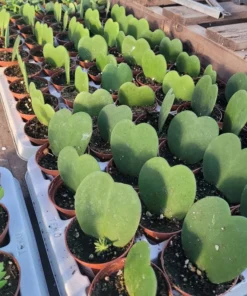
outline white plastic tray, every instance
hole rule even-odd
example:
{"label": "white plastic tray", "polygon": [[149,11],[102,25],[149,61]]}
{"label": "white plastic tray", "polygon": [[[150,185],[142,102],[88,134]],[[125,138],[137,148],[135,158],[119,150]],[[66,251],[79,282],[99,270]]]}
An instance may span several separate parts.
{"label": "white plastic tray", "polygon": [[5,192],[4,196],[1,202],[5,205],[9,212],[10,218],[9,231],[10,241],[7,246],[0,248],[0,250],[10,253],[17,259],[21,269],[21,282],[20,291],[22,296],[49,296],[45,279],[33,231],[20,187],[18,182],[6,168],[0,167],[1,180],[1,184]]}

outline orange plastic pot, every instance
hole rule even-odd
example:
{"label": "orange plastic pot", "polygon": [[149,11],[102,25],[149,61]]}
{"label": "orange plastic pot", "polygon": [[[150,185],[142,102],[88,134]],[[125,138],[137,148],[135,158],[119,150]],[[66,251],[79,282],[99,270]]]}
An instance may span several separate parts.
{"label": "orange plastic pot", "polygon": [[[20,77],[14,76],[10,76],[6,75],[6,74],[10,67],[11,68],[15,66],[14,64],[13,66],[11,66],[7,67],[4,71],[4,74],[6,78],[9,82],[12,82],[17,80],[21,78]],[[39,68],[39,70],[37,70],[34,74],[28,75],[28,78],[30,78],[40,75],[40,74],[42,70],[41,66],[36,64]],[[27,63],[30,64],[32,63]]]}
{"label": "orange plastic pot", "polygon": [[65,215],[70,218],[75,217],[75,210],[71,210],[63,208],[57,205],[55,201],[55,195],[59,187],[63,184],[63,180],[62,180],[60,175],[59,175],[55,177],[50,184],[48,190],[48,195],[50,200],[58,211],[59,212]]}
{"label": "orange plastic pot", "polygon": [[39,45],[38,46],[34,46],[32,49],[31,47],[30,54],[36,62],[44,62],[45,60],[46,59],[42,56],[37,55],[37,52],[42,51],[43,53],[43,47]]}
{"label": "orange plastic pot", "polygon": [[20,33],[22,36],[22,37],[26,39],[28,37],[32,35],[33,35],[32,29],[33,28],[29,25],[22,27],[20,31]]}
{"label": "orange plastic pot", "polygon": [[71,41],[67,42],[64,44],[64,47],[68,50],[70,57],[77,57],[78,53],[77,51],[74,50],[76,49],[72,50],[74,47],[74,43]]}
{"label": "orange plastic pot", "polygon": [[42,157],[44,157],[45,153],[44,155],[44,150],[49,148],[49,143],[46,143],[42,145],[37,151],[35,155],[35,160],[38,166],[41,170],[43,172],[46,174],[50,175],[55,177],[59,175],[59,171],[57,170],[50,170],[43,167],[39,165],[40,159],[41,161]]}
{"label": "orange plastic pot", "polygon": [[91,67],[96,64],[94,61],[82,61],[79,56],[77,56],[77,60],[79,61],[80,66],[86,69],[90,68]]}
{"label": "orange plastic pot", "polygon": [[129,251],[133,244],[134,240],[134,237],[131,241],[128,247],[124,253],[117,258],[108,262],[104,263],[91,263],[83,261],[76,257],[70,250],[67,243],[68,232],[72,225],[76,219],[76,217],[74,217],[69,224],[65,230],[65,241],[66,247],[68,251],[71,255],[77,262],[83,266],[90,268],[96,273],[103,269],[110,264],[117,262],[120,259],[125,257]]}
{"label": "orange plastic pot", "polygon": [[[0,67],[7,67],[15,65],[18,65],[18,61],[16,60],[12,61],[0,61]],[[29,58],[29,54],[25,57],[21,59],[25,62],[28,62]],[[12,52],[12,48],[7,48],[9,49],[5,49],[6,52]]]}
{"label": "orange plastic pot", "polygon": [[94,66],[92,66],[88,68],[88,74],[89,76],[94,82],[99,83],[101,82],[101,73],[100,73],[97,75],[96,76],[92,74],[90,74],[89,70],[90,72],[90,69]]}
{"label": "orange plastic pot", "polygon": [[24,126],[24,131],[25,135],[29,138],[30,142],[31,142],[37,145],[42,145],[46,143],[48,143],[48,139],[40,139],[34,138],[28,135],[26,131],[27,127],[28,126],[32,123],[31,121],[37,116],[35,116],[30,120],[28,120]]}
{"label": "orange plastic pot", "polygon": [[0,205],[7,213],[8,218],[7,223],[3,231],[0,235],[0,245],[1,247],[3,243],[8,232],[9,228],[9,222],[10,218],[9,213],[6,207],[1,203]]}

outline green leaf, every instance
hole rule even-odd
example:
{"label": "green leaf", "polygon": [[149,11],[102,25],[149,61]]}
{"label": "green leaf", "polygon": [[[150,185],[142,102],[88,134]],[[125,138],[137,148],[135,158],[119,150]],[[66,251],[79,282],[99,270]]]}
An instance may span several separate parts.
{"label": "green leaf", "polygon": [[16,59],[18,51],[19,51],[20,40],[20,36],[18,35],[15,41],[12,53],[12,61],[14,61]]}
{"label": "green leaf", "polygon": [[72,36],[73,38],[74,31],[77,25],[77,21],[75,16],[73,17],[72,17],[69,23],[68,30],[68,35],[70,40],[72,41]]}
{"label": "green leaf", "polygon": [[25,64],[22,60],[21,56],[20,56],[18,52],[17,57],[18,63],[21,70],[22,75],[24,80],[25,87],[27,92],[29,92],[28,76],[27,73]]}
{"label": "green leaf", "polygon": [[95,35],[95,36],[91,38],[89,37],[85,37],[81,38],[78,44],[78,53],[81,59],[85,61],[85,60],[90,61],[94,61],[92,60],[96,59],[99,54],[104,54],[106,55],[108,51],[108,47],[106,42],[104,38],[103,37],[99,35]]}
{"label": "green leaf", "polygon": [[123,31],[119,31],[119,32],[116,39],[116,46],[119,52],[121,53],[122,51],[122,45],[124,38],[125,40],[125,35]]}
{"label": "green leaf", "polygon": [[62,179],[67,186],[71,189],[76,192],[77,189],[84,178],[93,172],[100,171],[100,167],[98,163],[95,158],[90,155],[86,154],[79,156],[75,148],[69,146],[64,148],[60,152],[58,156],[58,167],[59,173]]}
{"label": "green leaf", "polygon": [[[2,186],[0,184],[0,201],[4,196],[4,190]],[[1,271],[1,270],[0,269],[0,271]]]}
{"label": "green leaf", "polygon": [[7,284],[7,280],[4,280],[0,281],[0,289],[1,289]]}
{"label": "green leaf", "polygon": [[67,10],[64,14],[63,21],[63,31],[66,31],[68,23],[69,18]]}
{"label": "green leaf", "polygon": [[75,74],[75,86],[76,90],[80,93],[81,92],[88,92],[89,90],[89,82],[87,72],[83,72],[81,67],[79,65],[76,69]]}
{"label": "green leaf", "polygon": [[109,64],[113,64],[113,65],[117,66],[117,62],[115,56],[111,54],[107,55],[101,54],[99,54],[96,60],[96,65],[98,69],[102,72],[104,70],[105,66]]}
{"label": "green leaf", "polygon": [[58,47],[54,47],[53,45],[48,43],[48,44],[45,45],[43,49],[43,54],[45,59],[48,64],[53,66],[54,67],[60,68],[64,66],[66,58],[68,58],[68,52],[64,46],[60,45]]}
{"label": "green leaf", "polygon": [[124,32],[125,35],[128,35],[128,28],[130,20],[134,18],[135,17],[131,14],[127,16],[124,15],[119,19],[118,20],[120,30]]}
{"label": "green leaf", "polygon": [[125,285],[130,296],[155,296],[157,291],[157,281],[155,273],[153,269],[150,264],[150,252],[148,243],[142,241],[136,243],[131,249],[127,256],[124,268],[124,279]]}
{"label": "green leaf", "polygon": [[111,47],[115,46],[117,37],[119,32],[119,25],[118,23],[113,21],[112,19],[108,19],[105,24],[104,29],[104,37],[109,47]]}
{"label": "green leaf", "polygon": [[200,73],[200,67],[201,67],[199,58],[197,56],[193,55],[189,56],[186,52],[181,52],[183,53],[180,53],[176,60],[176,66],[178,70],[179,73],[187,74],[191,76],[192,77],[198,77]]}
{"label": "green leaf", "polygon": [[135,39],[139,39],[144,33],[145,32],[149,30],[149,24],[147,20],[143,18],[139,19],[135,18],[131,18],[128,23],[128,35],[130,35],[134,37]]}
{"label": "green leaf", "polygon": [[209,64],[205,69],[203,75],[209,75],[211,77],[213,85],[214,84],[216,83],[217,76],[217,72],[213,70],[213,68],[211,64]]}
{"label": "green leaf", "polygon": [[169,64],[170,63],[175,63],[177,58],[182,51],[183,51],[183,47],[182,42],[178,39],[174,39],[172,40],[167,37],[164,37],[161,41],[159,48],[159,53],[163,55]]}
{"label": "green leaf", "polygon": [[140,37],[143,38],[148,41],[149,44],[152,49],[153,49],[157,46],[159,46],[162,40],[165,36],[165,32],[160,29],[156,29],[155,31],[148,30],[143,32]]}
{"label": "green leaf", "polygon": [[25,3],[23,6],[22,13],[24,20],[26,24],[31,26],[34,27],[35,17],[35,10],[34,6],[29,4],[30,3]]}
{"label": "green leaf", "polygon": [[242,216],[247,217],[247,187],[246,185],[242,193],[241,198],[240,208],[240,212]]}
{"label": "green leaf", "polygon": [[0,280],[1,280],[5,277],[6,273],[7,272],[3,271],[1,272],[0,273]]}
{"label": "green leaf", "polygon": [[162,130],[173,105],[175,98],[175,96],[173,92],[173,89],[170,89],[167,93],[162,103],[162,105],[160,111],[158,125],[159,129],[159,133],[161,133]]}
{"label": "green leaf", "polygon": [[113,5],[113,6],[111,10],[111,17],[113,20],[118,22],[122,17],[126,15],[125,7],[121,6],[120,6],[117,4]]}
{"label": "green leaf", "polygon": [[9,27],[8,25],[5,31],[5,41],[4,39],[5,45],[4,46],[5,48],[9,48],[9,44],[10,46],[9,41]]}
{"label": "green leaf", "polygon": [[238,91],[241,90],[246,90],[247,92],[247,75],[244,73],[238,72],[231,76],[227,83],[225,90],[225,96],[227,101],[229,101],[232,96]]}
{"label": "green leaf", "polygon": [[85,29],[82,23],[77,22],[75,26],[75,28],[73,32],[72,38],[71,39],[74,43],[75,48],[78,49],[78,45],[81,38],[84,37],[88,37],[90,36],[89,31],[86,27]]}
{"label": "green leaf", "polygon": [[62,4],[58,2],[55,2],[54,7],[54,15],[57,22],[61,22],[62,14]]}
{"label": "green leaf", "polygon": [[140,221],[141,213],[141,206],[139,198],[136,192],[131,186],[120,183],[115,183],[109,174],[101,172],[94,172],[87,176],[80,184],[76,192],[75,199],[75,206],[76,216],[82,230],[87,234],[99,239],[107,238],[115,247],[123,247],[129,243],[134,236]]}

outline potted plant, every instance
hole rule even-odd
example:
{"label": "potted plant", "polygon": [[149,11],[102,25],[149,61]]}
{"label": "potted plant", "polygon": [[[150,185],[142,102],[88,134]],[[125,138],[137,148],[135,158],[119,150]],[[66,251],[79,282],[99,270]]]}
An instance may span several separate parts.
{"label": "potted plant", "polygon": [[[68,33],[66,29],[67,29],[69,17],[68,15],[68,11],[67,10],[64,14],[63,19],[63,23],[61,24],[62,26],[62,32],[57,33],[56,36],[56,37],[58,44],[62,45],[66,44],[69,40],[69,38]],[[55,23],[58,24],[60,23]],[[54,29],[54,26],[53,27]]]}
{"label": "potted plant", "polygon": [[118,96],[118,91],[122,84],[126,82],[131,82],[133,78],[132,72],[130,68],[127,64],[123,63],[118,64],[120,65],[116,65],[110,64],[106,65],[102,73],[101,82],[102,80],[102,88],[108,91],[112,94],[113,99],[116,100]]}
{"label": "potted plant", "polygon": [[106,22],[104,26],[104,37],[106,41],[109,48],[110,49],[116,46],[116,43],[117,37],[119,33],[119,25],[118,23],[113,21],[113,20],[109,18]]}
{"label": "potted plant", "polygon": [[146,50],[142,58],[142,66],[143,72],[141,72],[136,76],[136,80],[138,84],[142,86],[146,85],[150,87],[155,91],[161,87],[164,77],[166,74],[167,68],[167,64],[165,59],[162,54],[155,55],[155,53],[151,50]]}
{"label": "potted plant", "polygon": [[180,74],[186,74],[190,76],[195,79],[200,75],[201,67],[200,61],[198,57],[196,55],[192,55],[190,56],[185,52],[181,52],[178,56],[176,60],[176,65],[175,67]]}
{"label": "potted plant", "polygon": [[125,257],[133,243],[133,238],[137,229],[140,220],[141,210],[141,206],[139,198],[136,192],[131,186],[119,183],[115,183],[109,174],[102,172],[93,172],[82,181],[77,189],[75,199],[75,205],[76,217],[71,221],[66,230],[65,235],[65,240],[67,248],[76,261],[84,266],[89,267],[97,271],[103,268],[110,263],[114,262],[119,258]]}
{"label": "potted plant", "polygon": [[53,13],[47,15],[43,18],[43,22],[50,26],[52,24],[58,22],[56,23],[60,23],[62,18],[62,4],[57,1],[48,9]]}
{"label": "potted plant", "polygon": [[100,171],[100,167],[97,161],[91,156],[87,154],[79,155],[75,148],[68,146],[61,150],[58,156],[58,169],[60,175],[53,179],[49,186],[48,190],[48,194],[51,201],[59,212],[69,217],[74,217],[75,215],[74,199],[75,193],[78,187],[84,178],[91,173],[96,171]]}
{"label": "potted plant", "polygon": [[24,131],[27,137],[28,137],[30,141],[38,145],[43,145],[43,144],[48,142],[48,125],[51,119],[55,112],[52,106],[46,103],[45,102],[43,95],[41,91],[36,89],[34,83],[31,83],[29,87],[31,100],[32,108],[36,117],[34,117],[28,121],[26,123],[24,127]]}
{"label": "potted plant", "polygon": [[43,172],[49,175],[56,176],[59,174],[57,167],[57,158],[60,152],[64,147],[69,146],[73,146],[78,151],[78,155],[82,155],[86,150],[92,134],[92,120],[90,116],[86,113],[80,112],[72,115],[70,111],[66,109],[61,109],[54,114],[51,119],[49,123],[48,130],[48,135],[49,143],[42,145],[37,152],[35,156],[35,159],[38,165]]}
{"label": "potted plant", "polygon": [[123,31],[119,31],[119,32],[116,38],[116,46],[114,47],[109,48],[109,53],[115,56],[116,59],[118,63],[120,63],[124,62],[124,58],[122,54],[122,43],[125,37],[125,35]]}
{"label": "potted plant", "polygon": [[[0,203],[0,217],[1,221],[0,232],[0,246],[4,245],[3,244],[9,229],[9,213],[7,209],[4,205]],[[4,190],[0,184],[0,201],[4,196]],[[0,285],[1,287],[1,283]]]}
{"label": "potted plant", "polygon": [[48,83],[46,79],[39,77],[33,77],[29,79],[27,73],[25,64],[21,58],[19,54],[17,54],[18,63],[22,73],[23,78],[14,81],[9,84],[9,89],[14,97],[19,100],[27,96],[28,96],[29,90],[29,83],[33,82],[35,84],[36,88],[41,90],[43,92],[48,92]]}
{"label": "potted plant", "polygon": [[27,46],[30,50],[30,52],[33,58],[36,62],[43,62],[44,59],[43,54],[43,46],[48,43],[52,44],[53,46],[53,33],[52,29],[47,26],[47,24],[43,24],[39,22],[36,22],[34,29],[34,35],[31,36],[25,39],[25,42]]}
{"label": "potted plant", "polygon": [[235,93],[240,90],[246,90],[247,92],[247,86],[246,88],[247,82],[247,76],[245,73],[239,72],[231,76],[226,85],[225,92],[225,96],[227,103],[234,94]]}
{"label": "potted plant", "polygon": [[120,182],[129,184],[133,186],[137,189],[138,187],[138,177],[141,169],[145,162],[151,158],[157,156],[159,143],[157,134],[155,130],[148,124],[144,123],[136,125],[130,120],[126,119],[122,120],[116,124],[111,134],[110,142],[113,158],[108,164],[106,169],[111,175],[116,182]]}
{"label": "potted plant", "polygon": [[140,171],[138,184],[140,197],[143,203],[141,225],[145,233],[156,240],[164,240],[180,232],[182,227],[182,222],[191,206],[194,202],[196,194],[196,181],[193,172],[187,167],[183,165],[178,165],[171,167],[165,159],[160,157],[155,157],[148,160],[143,166]]}
{"label": "potted plant", "polygon": [[131,109],[127,106],[117,106],[113,104],[109,104],[103,107],[99,113],[97,121],[97,125],[93,132],[89,145],[89,152],[95,156],[102,161],[111,160],[112,156],[110,143],[111,133],[117,123],[124,119],[128,119],[132,121],[132,114]]}
{"label": "potted plant", "polygon": [[165,58],[168,64],[168,68],[170,68],[176,61],[176,60],[180,53],[182,53],[183,49],[183,45],[181,41],[180,40],[176,38],[171,40],[169,37],[164,37],[161,41],[159,45],[159,53],[163,55]]}
{"label": "potted plant", "polygon": [[247,236],[245,231],[247,224],[246,218],[242,217],[232,216],[228,205],[223,199],[213,196],[211,197],[206,197],[194,204],[186,215],[183,225],[181,235],[177,235],[171,238],[162,253],[161,257],[163,270],[167,275],[174,288],[183,295],[199,295],[203,296],[210,295],[225,295],[237,282],[238,277],[243,270],[247,267],[247,263],[244,245],[246,244]]}
{"label": "potted plant", "polygon": [[165,34],[163,30],[159,29],[157,29],[153,31],[149,30],[146,30],[141,34],[141,38],[143,38],[148,41],[149,44],[152,50],[154,50],[155,53],[159,52],[159,48],[161,41],[165,38]]}
{"label": "potted plant", "polygon": [[[28,29],[33,28],[34,28],[35,18],[35,10],[34,6],[28,3],[25,3],[22,8],[21,10],[22,18],[23,18],[19,23],[19,20],[17,20],[16,24],[19,30],[23,29],[24,27],[28,26]],[[23,22],[24,20],[24,24]]]}
{"label": "potted plant", "polygon": [[99,15],[99,11],[96,9],[88,8],[85,13],[85,18],[84,16],[86,26],[90,31],[92,35],[103,35],[103,30]]}
{"label": "potted plant", "polygon": [[165,295],[172,296],[173,294],[170,286],[165,275],[163,273],[156,265],[150,262],[150,252],[148,244],[143,241],[142,242],[138,242],[133,246],[128,254],[126,259],[119,259],[117,262],[110,264],[98,273],[94,279],[89,289],[88,295],[91,296],[103,295],[102,292],[106,295],[128,295],[132,296],[136,295],[157,296]]}

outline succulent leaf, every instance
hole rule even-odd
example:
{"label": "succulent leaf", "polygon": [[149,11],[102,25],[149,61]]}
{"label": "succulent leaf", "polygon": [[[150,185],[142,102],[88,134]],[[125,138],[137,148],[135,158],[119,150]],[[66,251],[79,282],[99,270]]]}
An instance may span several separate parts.
{"label": "succulent leaf", "polygon": [[197,56],[193,55],[189,56],[186,52],[181,52],[178,56],[176,60],[176,66],[178,70],[179,73],[182,73],[190,75],[192,77],[198,77],[200,73],[200,67],[201,67],[199,58]]}
{"label": "succulent leaf", "polygon": [[159,53],[163,55],[169,64],[170,63],[175,63],[177,58],[182,51],[183,51],[183,47],[182,42],[178,39],[174,39],[172,40],[167,37],[165,37],[161,40],[159,48]]}

